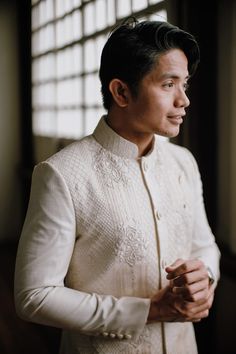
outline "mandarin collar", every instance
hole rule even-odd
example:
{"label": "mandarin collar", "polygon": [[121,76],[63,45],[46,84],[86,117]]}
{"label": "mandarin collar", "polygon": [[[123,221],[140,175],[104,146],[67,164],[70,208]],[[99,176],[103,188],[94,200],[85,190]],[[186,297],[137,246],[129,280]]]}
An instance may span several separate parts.
{"label": "mandarin collar", "polygon": [[130,141],[125,139],[119,135],[107,124],[106,119],[106,115],[103,115],[93,133],[93,135],[97,142],[107,150],[108,150],[114,154],[124,158],[131,159],[136,159],[136,160],[144,158],[151,158],[154,152],[154,148],[157,142],[157,138],[155,136],[154,139],[153,145],[148,154],[140,158],[138,155],[138,146]]}

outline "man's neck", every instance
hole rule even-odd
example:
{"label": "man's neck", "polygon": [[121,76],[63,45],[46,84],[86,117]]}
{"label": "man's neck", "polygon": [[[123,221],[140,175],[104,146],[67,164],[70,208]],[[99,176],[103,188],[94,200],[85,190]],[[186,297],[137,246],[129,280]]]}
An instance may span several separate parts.
{"label": "man's neck", "polygon": [[109,111],[109,113],[106,120],[108,125],[119,135],[123,138],[137,145],[139,153],[139,157],[145,156],[151,149],[153,144],[154,135],[152,134],[146,133],[140,133],[136,131],[132,128],[131,124],[129,124],[130,120],[129,118],[126,119],[125,115],[114,114],[114,112],[110,113]]}

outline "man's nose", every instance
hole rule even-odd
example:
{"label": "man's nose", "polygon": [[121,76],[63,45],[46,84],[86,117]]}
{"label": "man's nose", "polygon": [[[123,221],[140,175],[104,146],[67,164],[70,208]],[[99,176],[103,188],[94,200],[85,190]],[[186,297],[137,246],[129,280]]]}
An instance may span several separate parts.
{"label": "man's nose", "polygon": [[175,106],[178,107],[183,107],[185,108],[189,106],[190,105],[190,101],[187,96],[185,91],[183,89],[179,89],[179,90],[176,96],[175,101]]}

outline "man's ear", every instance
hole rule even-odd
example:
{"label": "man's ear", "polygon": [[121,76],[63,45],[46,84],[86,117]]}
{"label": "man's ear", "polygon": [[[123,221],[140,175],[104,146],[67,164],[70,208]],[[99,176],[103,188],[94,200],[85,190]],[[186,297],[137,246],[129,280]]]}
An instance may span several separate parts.
{"label": "man's ear", "polygon": [[122,81],[118,79],[115,79],[111,80],[109,85],[109,89],[112,95],[113,99],[119,107],[125,107],[128,105],[129,93],[129,89],[127,85]]}

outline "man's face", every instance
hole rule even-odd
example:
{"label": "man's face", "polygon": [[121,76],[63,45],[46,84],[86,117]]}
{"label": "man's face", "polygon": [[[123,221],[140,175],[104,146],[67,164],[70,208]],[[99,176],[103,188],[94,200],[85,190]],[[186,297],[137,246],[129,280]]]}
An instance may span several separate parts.
{"label": "man's face", "polygon": [[140,83],[137,97],[130,100],[128,107],[131,119],[130,123],[135,134],[157,134],[168,137],[175,137],[179,132],[180,125],[185,114],[185,108],[190,104],[185,92],[187,87],[188,74],[188,61],[183,51],[178,49],[172,49],[159,57],[157,63],[150,73],[145,76]]}

